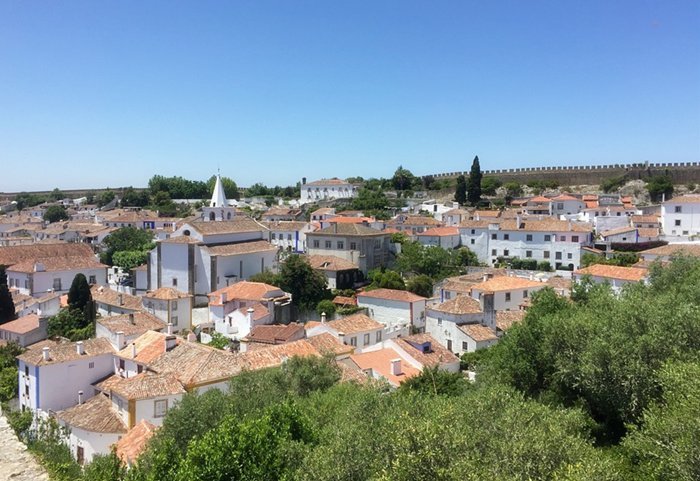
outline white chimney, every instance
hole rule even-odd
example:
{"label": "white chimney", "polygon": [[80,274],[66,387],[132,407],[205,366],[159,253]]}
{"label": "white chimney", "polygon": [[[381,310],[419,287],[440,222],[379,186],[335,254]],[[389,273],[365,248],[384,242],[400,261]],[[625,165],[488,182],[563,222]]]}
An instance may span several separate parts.
{"label": "white chimney", "polygon": [[221,293],[221,300],[222,304],[225,304],[227,301],[227,291],[226,293],[225,291]]}
{"label": "white chimney", "polygon": [[49,347],[45,347],[42,349],[43,359],[45,361],[49,361],[50,359],[50,349]]}
{"label": "white chimney", "polygon": [[177,344],[176,337],[173,335],[167,335],[165,338],[165,351],[169,351],[173,349],[176,345]]}
{"label": "white chimney", "polygon": [[167,335],[172,335],[173,333],[173,325],[172,323],[168,323],[167,326],[167,332],[166,330]]}
{"label": "white chimney", "polygon": [[130,313],[129,316],[129,322],[133,325],[135,325],[135,315],[134,313]]}
{"label": "white chimney", "polygon": [[119,306],[123,306],[124,304],[123,299],[123,295],[124,294],[120,293],[118,295],[118,302]]}
{"label": "white chimney", "polygon": [[190,342],[196,342],[197,340],[197,336],[193,332],[189,332],[187,335],[187,341]]}
{"label": "white chimney", "polygon": [[82,355],[86,354],[85,353],[84,348],[83,341],[79,341],[77,342],[76,343],[76,350],[77,354]]}
{"label": "white chimney", "polygon": [[326,322],[327,316],[325,312],[322,312],[321,317],[321,322],[322,324]]}
{"label": "white chimney", "polygon": [[391,374],[397,376],[402,374],[401,358],[397,358],[390,361],[391,363]]}
{"label": "white chimney", "polygon": [[137,351],[136,344],[134,343],[131,344],[132,350],[132,358],[135,358],[137,355]]}
{"label": "white chimney", "polygon": [[250,306],[247,310],[247,320],[250,327],[254,326],[253,325],[253,317],[254,309],[251,307]]}
{"label": "white chimney", "polygon": [[126,344],[125,339],[125,334],[123,331],[120,331],[116,332],[116,339],[117,349],[120,350],[124,348]]}
{"label": "white chimney", "polygon": [[78,392],[78,403],[79,405],[82,404],[83,400],[83,391],[81,390],[79,391]]}

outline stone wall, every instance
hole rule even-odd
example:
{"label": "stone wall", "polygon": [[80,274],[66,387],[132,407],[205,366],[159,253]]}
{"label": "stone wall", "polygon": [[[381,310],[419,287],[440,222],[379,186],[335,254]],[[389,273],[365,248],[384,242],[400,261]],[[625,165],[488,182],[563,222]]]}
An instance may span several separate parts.
{"label": "stone wall", "polygon": [[[483,176],[495,176],[505,183],[513,181],[525,184],[534,180],[555,181],[561,185],[599,185],[603,180],[613,177],[625,176],[627,180],[647,179],[652,176],[669,174],[675,184],[684,184],[689,182],[700,183],[700,162],[681,162],[679,163],[610,164],[606,165],[570,166],[550,167],[536,167],[490,170],[483,171]],[[468,175],[469,171],[432,174],[435,179],[456,177],[461,174]]]}

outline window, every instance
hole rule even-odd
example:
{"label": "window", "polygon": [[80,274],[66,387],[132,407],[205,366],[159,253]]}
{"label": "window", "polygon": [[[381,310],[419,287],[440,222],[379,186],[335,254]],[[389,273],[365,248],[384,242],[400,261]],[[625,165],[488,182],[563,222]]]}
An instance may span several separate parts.
{"label": "window", "polygon": [[81,465],[84,464],[84,447],[80,446],[77,446],[76,451],[76,457],[77,463]]}
{"label": "window", "polygon": [[527,250],[526,252],[526,256],[527,258],[531,258],[532,256],[532,252],[531,250]]}
{"label": "window", "polygon": [[555,255],[555,259],[557,260],[561,260],[562,258],[562,252],[556,252]]}
{"label": "window", "polygon": [[290,233],[288,234],[287,235],[287,240],[290,241],[292,240],[292,234]]}
{"label": "window", "polygon": [[315,248],[319,248],[319,240],[313,240],[313,247]]}
{"label": "window", "polygon": [[497,251],[496,249],[492,249],[492,256],[496,256],[497,255]]}
{"label": "window", "polygon": [[271,233],[271,238],[272,240],[276,240],[276,233]]}
{"label": "window", "polygon": [[562,203],[557,203],[557,209],[562,210],[564,209],[564,204]]}
{"label": "window", "polygon": [[571,253],[567,253],[567,259],[573,259],[573,254]]}
{"label": "window", "polygon": [[681,226],[681,221],[680,219],[676,219],[674,225],[677,226]]}
{"label": "window", "polygon": [[526,241],[532,241],[533,239],[533,235],[531,234],[527,234],[526,237]]}
{"label": "window", "polygon": [[498,234],[494,233],[492,234],[491,235],[491,239],[493,240],[497,240],[497,235]]}
{"label": "window", "polygon": [[25,377],[29,377],[29,369],[27,365],[25,365]]}
{"label": "window", "polygon": [[524,290],[523,293],[523,298],[528,298],[528,290]]}
{"label": "window", "polygon": [[331,249],[331,244],[332,244],[330,240],[326,240],[325,243],[325,248],[327,249]]}
{"label": "window", "polygon": [[89,362],[89,366],[88,364],[89,369],[93,369],[95,367],[95,363],[93,362]]}
{"label": "window", "polygon": [[446,342],[446,346],[449,351],[452,351],[452,340],[447,340]]}
{"label": "window", "polygon": [[125,371],[125,363],[124,359],[119,359],[119,370],[123,371],[124,369]]}
{"label": "window", "polygon": [[682,206],[675,206],[674,208],[674,212],[677,213],[681,213],[682,211]]}
{"label": "window", "polygon": [[342,241],[337,241],[337,249],[341,250],[344,249],[344,242]]}
{"label": "window", "polygon": [[504,234],[503,237],[504,240],[509,240],[509,234]]}
{"label": "window", "polygon": [[469,348],[468,347],[468,342],[464,341],[462,343],[462,350],[466,352]]}
{"label": "window", "polygon": [[470,239],[470,242],[473,246],[475,243],[475,239]]}
{"label": "window", "polygon": [[382,331],[380,330],[376,332],[376,341],[377,343],[381,342],[382,338]]}
{"label": "window", "polygon": [[507,256],[505,257],[509,256],[509,250],[505,249],[504,252],[504,256]]}
{"label": "window", "polygon": [[89,284],[94,285],[96,284],[96,276],[94,275],[90,275],[89,278]]}
{"label": "window", "polygon": [[506,292],[505,295],[505,300],[506,302],[510,302],[511,300],[511,294],[510,292]]}
{"label": "window", "polygon": [[574,242],[579,242],[579,236],[572,236],[571,241]]}
{"label": "window", "polygon": [[551,235],[545,235],[544,237],[544,241],[546,242],[550,242],[551,240]]}
{"label": "window", "polygon": [[562,235],[561,237],[560,235],[559,241],[564,242],[566,241],[566,236]]}
{"label": "window", "polygon": [[178,324],[178,316],[172,316],[171,319],[171,323],[174,325],[172,326],[177,326]]}
{"label": "window", "polygon": [[350,345],[353,346],[357,346],[357,339],[356,337],[352,337],[351,339],[350,337]]}
{"label": "window", "polygon": [[350,242],[350,250],[357,250],[357,246],[356,242]]}
{"label": "window", "polygon": [[471,235],[475,235],[475,229],[471,229]]}
{"label": "window", "polygon": [[169,400],[166,399],[162,400],[155,400],[154,403],[154,417],[158,418],[160,417],[164,417],[167,411],[168,407],[168,401]]}
{"label": "window", "polygon": [[364,345],[368,345],[370,342],[370,335],[371,334],[367,333],[365,334],[364,335]]}
{"label": "window", "polygon": [[173,287],[177,287],[178,284],[176,283],[178,282],[177,278],[173,278],[172,281],[172,285]]}
{"label": "window", "polygon": [[544,250],[543,255],[545,259],[549,259],[550,257],[550,253],[549,251],[545,251]]}
{"label": "window", "polygon": [[53,281],[53,289],[56,291],[60,291],[61,289],[61,279],[59,278],[54,278]]}
{"label": "window", "polygon": [[438,326],[442,326],[442,319],[440,318],[437,319],[437,324]]}

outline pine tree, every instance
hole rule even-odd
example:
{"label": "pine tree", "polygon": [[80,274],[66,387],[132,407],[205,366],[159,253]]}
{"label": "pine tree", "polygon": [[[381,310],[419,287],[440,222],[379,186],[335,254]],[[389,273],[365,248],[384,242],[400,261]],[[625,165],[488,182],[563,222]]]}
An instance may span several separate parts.
{"label": "pine tree", "polygon": [[68,295],[68,304],[70,310],[76,310],[82,313],[85,323],[82,327],[90,323],[93,319],[93,305],[90,287],[84,274],[80,273],[75,276],[70,288]]}
{"label": "pine tree", "polygon": [[467,183],[466,179],[464,175],[459,175],[457,178],[457,182],[455,196],[455,201],[462,205],[466,203],[467,199]]}
{"label": "pine tree", "polygon": [[481,199],[481,189],[482,173],[480,167],[478,156],[475,156],[471,168],[467,186],[467,199],[469,203],[475,206],[478,205]]}
{"label": "pine tree", "polygon": [[13,300],[7,284],[7,277],[5,269],[5,266],[0,266],[0,324],[14,320],[16,317],[15,312],[15,308]]}

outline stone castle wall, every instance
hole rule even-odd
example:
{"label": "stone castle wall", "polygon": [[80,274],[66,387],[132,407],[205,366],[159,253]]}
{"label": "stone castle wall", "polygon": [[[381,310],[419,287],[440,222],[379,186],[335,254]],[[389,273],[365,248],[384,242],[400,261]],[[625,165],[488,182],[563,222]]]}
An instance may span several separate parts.
{"label": "stone castle wall", "polygon": [[[627,180],[647,179],[652,176],[659,175],[670,175],[675,184],[684,184],[689,182],[700,183],[700,162],[681,162],[675,163],[612,164],[604,165],[517,168],[509,169],[483,170],[483,176],[494,176],[505,182],[517,182],[524,184],[534,180],[555,181],[561,185],[596,185],[607,179],[614,177],[625,176]],[[432,174],[435,179],[450,178],[463,174],[468,176],[469,171]]]}

